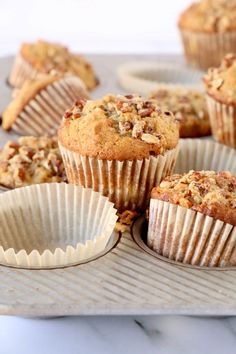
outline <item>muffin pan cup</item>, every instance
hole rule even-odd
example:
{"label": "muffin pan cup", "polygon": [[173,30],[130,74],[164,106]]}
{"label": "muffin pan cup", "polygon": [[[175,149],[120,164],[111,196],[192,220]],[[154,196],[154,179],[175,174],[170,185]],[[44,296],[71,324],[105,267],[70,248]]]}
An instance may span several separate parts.
{"label": "muffin pan cup", "polygon": [[198,266],[213,267],[236,266],[236,227],[224,222],[205,215],[201,213],[166,202],[159,200],[151,199],[149,214],[149,224],[147,240],[148,246],[159,254],[172,260]]}
{"label": "muffin pan cup", "polygon": [[187,63],[197,68],[205,70],[211,67],[216,67],[220,65],[221,61],[226,54],[236,52],[236,31],[227,32],[223,33],[208,33],[194,32],[186,30],[180,30],[181,35]]}
{"label": "muffin pan cup", "polygon": [[101,160],[80,155],[79,153],[68,150],[59,142],[59,145],[66,171],[68,182],[83,186],[97,191],[106,196],[114,203],[116,208],[120,211],[128,209],[135,210],[144,210],[148,204],[148,199],[152,188],[156,185],[166,176],[172,173],[178,153],[178,145],[175,149],[169,150],[162,155],[156,156],[151,156],[147,159],[129,161]]}
{"label": "muffin pan cup", "polygon": [[116,210],[111,202],[105,197],[94,191],[77,186],[60,183],[52,183],[50,184],[43,184],[20,188],[0,195],[0,264],[10,266],[17,267],[42,269],[56,267],[63,267],[84,261],[104,251],[114,229],[117,218],[116,214]]}
{"label": "muffin pan cup", "polygon": [[150,95],[150,92],[160,89],[193,89],[202,90],[201,80],[203,73],[199,71],[193,70],[190,68],[185,68],[181,65],[170,63],[161,63],[148,61],[146,62],[130,62],[120,66],[117,71],[118,80],[121,87],[130,92],[138,93],[144,95]]}
{"label": "muffin pan cup", "polygon": [[88,94],[84,84],[80,79],[74,76],[66,76],[50,84],[44,89],[39,91],[39,92],[35,97],[30,100],[17,117],[11,128],[15,133],[22,135],[27,135],[38,136],[47,135],[51,136],[56,134],[59,126],[61,122],[61,118],[66,110],[79,98],[89,98]]}
{"label": "muffin pan cup", "polygon": [[217,101],[213,98],[207,94],[207,104],[210,120],[213,135],[216,140],[222,143],[231,147],[236,148],[236,108],[232,105],[227,105]]}

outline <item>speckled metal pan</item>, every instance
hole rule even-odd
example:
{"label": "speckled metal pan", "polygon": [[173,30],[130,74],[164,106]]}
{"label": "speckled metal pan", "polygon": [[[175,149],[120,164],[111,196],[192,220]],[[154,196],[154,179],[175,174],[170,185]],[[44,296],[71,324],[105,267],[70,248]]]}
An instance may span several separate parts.
{"label": "speckled metal pan", "polygon": [[[137,240],[144,244],[141,236],[145,237],[146,230],[144,222],[141,217],[135,223],[131,233],[127,232],[123,234],[120,240],[111,251],[97,259],[84,264],[63,269],[39,270],[33,270],[19,269],[0,266],[0,314],[10,315],[33,316],[91,315],[114,314],[120,315],[135,314],[177,314],[200,315],[236,315],[236,268],[224,269],[195,268],[170,261],[163,257],[154,255],[151,250],[144,249]],[[124,62],[124,57],[114,57],[108,60],[102,56],[89,58],[97,64],[97,70],[101,77],[109,77],[110,81],[105,83],[96,93],[97,98],[105,92],[119,92],[119,88],[115,84],[115,78],[111,76],[116,66]],[[9,73],[12,61],[2,59],[0,67],[0,79],[2,83]],[[0,132],[0,145],[9,140],[9,136]],[[126,57],[127,62],[133,58]],[[172,60],[177,58],[168,58]]]}

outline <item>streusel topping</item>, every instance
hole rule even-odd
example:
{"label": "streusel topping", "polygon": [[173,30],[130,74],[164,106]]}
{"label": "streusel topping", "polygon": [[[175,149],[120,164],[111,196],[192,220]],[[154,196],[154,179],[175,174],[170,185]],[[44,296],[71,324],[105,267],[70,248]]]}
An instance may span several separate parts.
{"label": "streusel topping", "polygon": [[64,167],[56,138],[52,138],[42,137],[38,138],[28,136],[30,137],[22,137],[17,141],[8,141],[0,152],[0,184],[10,188],[20,187],[32,184],[51,182],[61,182],[66,181],[66,177]]}
{"label": "streusel topping", "polygon": [[167,177],[161,182],[159,186],[154,188],[152,192],[152,198],[158,199],[198,211],[219,219],[236,225],[236,176],[233,176],[230,172],[226,171],[217,172],[213,171],[194,171],[192,170],[184,175],[176,174]]}
{"label": "streusel topping", "polygon": [[58,44],[52,43],[47,42],[39,39],[36,43],[24,43],[22,46],[20,51],[22,56],[38,71],[45,74],[60,75],[67,73],[73,74],[80,77],[84,82],[89,90],[93,88],[99,83],[96,78],[91,64],[83,57],[79,55],[71,53],[67,48]]}
{"label": "streusel topping", "polygon": [[[206,103],[204,95],[200,92],[195,90],[186,90],[182,89],[174,90],[160,89],[153,92],[150,97],[158,100],[159,105],[162,110],[168,110],[174,113],[176,119],[180,121],[180,136],[183,137],[190,136],[194,136],[197,127],[198,128],[200,136],[200,131],[201,129],[204,136],[210,133],[210,126]],[[191,133],[191,129],[193,130]]]}
{"label": "streusel topping", "polygon": [[207,93],[214,98],[219,101],[223,103],[235,105],[236,103],[236,54],[227,54],[224,58],[219,68],[212,68],[208,69],[208,73],[204,77],[204,81]]}
{"label": "streusel topping", "polygon": [[224,32],[231,31],[236,29],[236,0],[204,0],[199,2],[196,2],[189,6],[181,15],[179,21],[179,27],[183,29],[190,30],[198,32]]}
{"label": "streusel topping", "polygon": [[[64,122],[59,131],[59,138],[63,137],[63,143],[72,149],[78,147],[82,154],[93,156],[98,156],[102,159],[111,152],[111,158],[118,159],[132,159],[131,155],[137,158],[140,154],[146,157],[151,151],[155,154],[163,154],[166,150],[174,148],[178,144],[179,130],[179,124],[172,113],[168,111],[162,111],[159,107],[158,103],[155,99],[146,100],[138,96],[129,95],[125,96],[117,95],[119,96],[108,95],[99,100],[80,100],[69,110],[64,114]],[[66,131],[67,138],[63,135]],[[123,158],[117,155],[124,155]]]}

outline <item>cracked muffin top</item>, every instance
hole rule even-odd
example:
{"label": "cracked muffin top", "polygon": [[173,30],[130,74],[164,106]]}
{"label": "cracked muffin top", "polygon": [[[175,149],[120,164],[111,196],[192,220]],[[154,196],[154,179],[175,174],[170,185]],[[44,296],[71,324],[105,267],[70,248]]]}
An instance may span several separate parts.
{"label": "cracked muffin top", "polygon": [[204,32],[211,33],[233,31],[236,29],[236,0],[204,0],[199,2],[196,2],[189,6],[180,16],[178,24],[180,28],[184,30],[184,29],[197,32]]}
{"label": "cracked muffin top", "polygon": [[162,200],[194,210],[204,214],[231,224],[236,226],[236,176],[233,176],[230,172],[226,171],[217,172],[213,171],[192,171],[182,175],[176,174],[167,177],[161,182],[159,186],[154,188],[151,194],[151,198]]}
{"label": "cracked muffin top", "polygon": [[71,53],[67,48],[58,44],[50,43],[39,39],[36,43],[23,43],[21,47],[20,52],[23,58],[37,70],[43,74],[61,75],[67,73],[69,73],[80,77],[85,84],[88,89],[92,89],[97,86],[98,82],[96,78],[91,64],[83,57],[79,55]]}
{"label": "cracked muffin top", "polygon": [[174,90],[160,89],[153,92],[149,97],[157,99],[161,109],[164,110],[168,110],[174,113],[175,117],[180,123],[180,137],[196,137],[208,135],[211,133],[209,118],[207,110],[206,103],[204,95],[200,92],[195,90],[176,89]]}
{"label": "cracked muffin top", "polygon": [[208,69],[208,73],[204,76],[204,80],[205,86],[207,93],[219,102],[231,105],[236,105],[236,54],[227,54],[224,58],[219,68],[212,68]]}
{"label": "cracked muffin top", "polygon": [[0,184],[6,187],[11,188],[22,187],[27,185],[50,182],[66,182],[66,177],[64,167],[58,146],[56,138],[39,137],[41,138],[26,136],[28,137],[22,137],[17,141],[8,141],[0,152]]}
{"label": "cracked muffin top", "polygon": [[179,135],[179,124],[171,112],[165,112],[160,109],[156,100],[152,99],[146,100],[138,96],[128,95],[124,96],[118,95],[108,95],[98,100],[80,100],[69,110],[65,112],[63,121],[58,133],[59,141],[62,145],[70,150],[78,152],[82,155],[100,159],[117,160],[130,160],[147,158],[151,155],[155,155],[164,154],[167,150],[175,148],[178,143]]}

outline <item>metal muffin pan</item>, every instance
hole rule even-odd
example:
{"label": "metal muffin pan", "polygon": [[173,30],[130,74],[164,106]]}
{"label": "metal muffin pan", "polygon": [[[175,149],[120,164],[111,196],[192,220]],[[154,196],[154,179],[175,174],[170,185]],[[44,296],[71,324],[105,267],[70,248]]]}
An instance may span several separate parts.
{"label": "metal muffin pan", "polygon": [[[151,250],[145,248],[141,236],[145,238],[144,218],[139,218],[134,224],[131,232],[124,233],[109,252],[90,262],[67,268],[44,270],[29,270],[0,266],[0,314],[10,315],[33,316],[91,315],[106,314],[126,315],[131,314],[178,314],[201,315],[236,315],[236,268],[224,269],[214,268],[210,269],[186,266],[152,254]],[[98,97],[107,92],[121,92],[115,83],[114,73],[117,66],[124,61],[124,57],[116,56],[112,57],[100,56],[90,56],[91,61],[95,63],[98,76],[107,78],[102,87],[93,94]],[[3,97],[7,97],[6,76],[12,63],[12,59],[7,58],[0,60],[0,85],[3,93]],[[0,145],[15,136],[0,132]],[[5,101],[1,99],[0,106],[4,107]],[[127,61],[134,58],[125,57]],[[169,57],[169,61],[175,59]]]}

